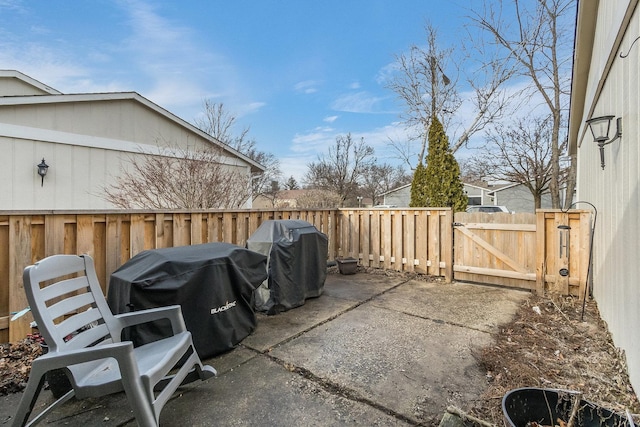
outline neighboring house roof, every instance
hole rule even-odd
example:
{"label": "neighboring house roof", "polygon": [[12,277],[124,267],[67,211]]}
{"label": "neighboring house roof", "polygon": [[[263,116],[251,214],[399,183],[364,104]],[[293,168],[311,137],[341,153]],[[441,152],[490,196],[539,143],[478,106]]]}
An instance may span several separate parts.
{"label": "neighboring house roof", "polygon": [[47,94],[54,94],[58,95],[63,94],[57,90],[38,81],[16,70],[0,70],[0,78],[14,78],[35,88]]}
{"label": "neighboring house roof", "polygon": [[282,190],[277,193],[277,198],[282,200],[283,199],[289,200],[290,199],[296,199],[301,196],[305,195],[308,191],[309,190],[301,189],[297,189],[293,190]]}
{"label": "neighboring house roof", "polygon": [[481,190],[486,190],[484,191],[491,190],[491,187],[487,186],[478,185],[467,183],[463,181],[463,185],[468,187],[472,187]]}
{"label": "neighboring house roof", "polygon": [[[395,188],[380,194],[377,196],[384,196],[400,191],[409,187],[411,187],[411,183],[410,183]],[[482,190],[489,191],[493,190],[491,189],[493,188],[480,186],[463,182],[463,185],[470,187],[476,188]]]}
{"label": "neighboring house roof", "polygon": [[507,190],[514,187],[522,185],[521,183],[513,183],[509,184],[506,184],[498,185],[493,188],[487,188],[487,190],[489,190],[488,194],[490,195],[500,191]]}
{"label": "neighboring house roof", "polygon": [[409,183],[395,188],[385,192],[379,194],[376,196],[383,196],[387,195],[391,193],[396,193],[394,192],[400,191],[406,188],[411,186],[411,183]]}
{"label": "neighboring house roof", "polygon": [[[4,96],[0,98],[0,109],[4,106],[33,105],[48,105],[60,103],[73,103],[102,101],[129,100],[154,111],[180,126],[187,128],[210,142],[251,165],[252,172],[264,172],[264,167],[240,152],[214,138],[210,135],[165,109],[152,102],[136,92],[93,93],[89,94],[62,94],[54,89],[49,88],[51,95]],[[33,85],[40,85],[47,87],[23,74],[16,71],[4,71],[4,75],[0,73],[0,77],[15,77]],[[35,130],[35,128],[23,126],[14,126],[11,130],[9,125],[4,124],[0,129],[0,136],[14,136],[4,133]],[[42,140],[49,141],[54,141],[55,131],[41,129]],[[137,147],[141,145],[121,140],[118,145],[122,147],[129,146],[125,151],[131,151],[131,147]],[[99,141],[106,142],[109,138],[91,137],[95,142]],[[87,138],[83,135],[77,145],[82,145]],[[72,134],[58,132],[58,138],[65,134],[65,138]]]}

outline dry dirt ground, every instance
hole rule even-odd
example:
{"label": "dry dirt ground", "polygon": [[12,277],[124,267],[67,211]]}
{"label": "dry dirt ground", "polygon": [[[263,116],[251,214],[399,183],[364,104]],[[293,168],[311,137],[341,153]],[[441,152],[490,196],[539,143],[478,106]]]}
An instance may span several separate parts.
{"label": "dry dirt ground", "polygon": [[[569,297],[539,297],[533,295],[523,303],[512,322],[503,326],[497,334],[493,345],[477,350],[476,357],[478,363],[486,373],[487,389],[471,408],[461,408],[468,414],[497,425],[502,425],[501,398],[511,389],[522,387],[556,388],[580,391],[584,399],[623,414],[628,410],[639,421],[640,405],[629,381],[624,356],[613,344],[605,324],[601,319],[595,301],[589,301],[584,305],[578,299]],[[18,343],[0,345],[0,395],[20,391],[25,385],[31,362],[41,352],[39,343],[30,338]],[[382,270],[362,269],[358,271],[374,274],[398,275],[403,273],[386,272]],[[435,280],[432,277],[404,274],[409,279]]]}
{"label": "dry dirt ground", "polygon": [[481,367],[486,371],[488,387],[474,408],[468,408],[472,414],[482,419],[497,423],[502,419],[501,400],[505,393],[512,389],[522,387],[556,388],[574,390],[582,393],[582,398],[606,408],[623,414],[628,410],[637,420],[640,405],[628,378],[624,354],[615,347],[594,301],[587,301],[583,309],[583,303],[576,298],[566,297],[547,298],[533,296],[523,303],[512,322],[503,326],[495,337],[495,345],[479,350],[476,357]]}

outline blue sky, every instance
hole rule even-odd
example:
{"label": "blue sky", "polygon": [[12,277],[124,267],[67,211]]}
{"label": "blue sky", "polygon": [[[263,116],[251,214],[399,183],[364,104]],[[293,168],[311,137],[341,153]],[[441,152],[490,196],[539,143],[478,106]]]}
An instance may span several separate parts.
{"label": "blue sky", "polygon": [[430,22],[437,27],[444,46],[455,45],[462,32],[469,1],[391,0],[239,0],[235,1],[103,0],[83,1],[23,0],[0,0],[0,69],[16,69],[64,93],[135,91],[191,123],[201,112],[204,98],[219,102],[238,117],[239,127],[250,126],[250,136],[256,140],[259,149],[275,154],[280,160],[284,178],[292,175],[300,181],[308,163],[327,150],[338,135],[350,134],[374,146],[379,162],[397,163],[387,138],[403,139],[403,128],[398,122],[402,107],[393,92],[385,87],[384,78],[396,55],[403,53],[413,44],[424,45],[426,23]]}

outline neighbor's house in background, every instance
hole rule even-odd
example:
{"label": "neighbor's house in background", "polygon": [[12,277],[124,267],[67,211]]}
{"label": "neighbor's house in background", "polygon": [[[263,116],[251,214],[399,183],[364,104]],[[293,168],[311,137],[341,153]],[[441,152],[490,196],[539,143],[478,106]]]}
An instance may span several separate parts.
{"label": "neighbor's house in background", "polygon": [[[113,183],[122,167],[126,168],[129,156],[142,156],[166,154],[162,147],[200,148],[213,147],[222,150],[222,162],[246,175],[248,187],[252,172],[263,172],[263,167],[135,92],[75,94],[64,94],[18,71],[0,69],[0,168],[0,210],[28,210],[111,209],[115,207],[102,198],[103,190],[109,183]],[[43,181],[38,174],[36,166],[44,159],[49,168]],[[250,198],[245,208],[252,206]]]}
{"label": "neighbor's house in background", "polygon": [[[526,212],[535,213],[535,202],[530,190],[523,184],[515,183],[504,185],[494,186],[492,190],[487,193],[492,201],[490,204],[505,206],[512,212]],[[550,192],[548,191],[541,196],[541,209],[548,209],[552,207],[552,204]]]}
{"label": "neighbor's house in background", "polygon": [[[602,317],[606,322],[616,345],[625,351],[631,381],[636,391],[640,392],[640,340],[637,332],[640,328],[640,263],[637,258],[640,251],[640,145],[638,136],[640,132],[640,12],[637,0],[600,1],[582,0],[578,5],[571,103],[569,121],[569,137],[570,153],[577,156],[577,201],[589,202],[597,208],[597,218],[593,246],[593,292]],[[600,151],[586,120],[603,116],[613,116],[607,142],[614,141],[602,147],[606,166],[601,166]],[[621,118],[622,136],[614,140],[617,118]],[[577,203],[576,208],[591,209],[590,205]]]}
{"label": "neighbor's house in background", "polygon": [[[528,212],[535,213],[535,208],[533,198],[529,190],[523,184],[491,185],[483,186],[466,183],[463,183],[464,191],[468,198],[468,206],[483,205],[497,205],[506,206],[510,212]],[[410,201],[411,184],[407,184],[384,193],[380,195],[383,201],[382,204],[408,208]],[[547,208],[551,207],[550,195],[546,194],[543,198],[542,207]]]}
{"label": "neighbor's house in background", "polygon": [[[407,207],[410,205],[411,195],[411,184],[407,184],[378,195],[382,200],[381,204],[400,207]],[[490,188],[471,184],[463,183],[463,191],[468,197],[468,205],[493,205],[493,198],[489,196]]]}

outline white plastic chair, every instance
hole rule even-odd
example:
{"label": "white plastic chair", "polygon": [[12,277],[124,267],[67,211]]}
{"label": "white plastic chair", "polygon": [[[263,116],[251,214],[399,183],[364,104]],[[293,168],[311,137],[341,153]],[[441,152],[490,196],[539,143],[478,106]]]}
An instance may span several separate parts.
{"label": "white plastic chair", "polygon": [[[190,332],[186,330],[179,305],[115,315],[110,311],[99,284],[92,259],[87,255],[54,255],[26,268],[23,275],[25,291],[36,322],[48,346],[49,352],[34,360],[28,383],[12,425],[32,425],[42,420],[49,412],[74,396],[79,399],[102,396],[124,390],[139,426],[157,426],[162,408],[180,385],[199,379],[204,380],[216,375],[215,369],[207,365],[203,366],[194,348]],[[27,423],[44,382],[44,376],[48,371],[64,368],[71,383],[71,390]],[[129,341],[121,342],[123,328],[160,319],[170,319],[174,335],[136,348]],[[174,375],[168,375],[180,361],[184,361]]]}

